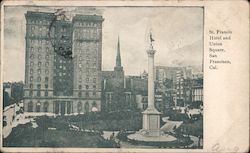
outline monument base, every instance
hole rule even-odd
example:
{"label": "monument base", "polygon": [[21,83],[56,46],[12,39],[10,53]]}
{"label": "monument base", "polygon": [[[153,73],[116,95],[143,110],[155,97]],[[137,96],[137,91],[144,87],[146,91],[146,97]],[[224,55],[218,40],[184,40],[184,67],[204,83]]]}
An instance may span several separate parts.
{"label": "monument base", "polygon": [[147,131],[143,130],[143,129],[133,134],[131,134],[127,136],[128,140],[136,141],[141,142],[156,142],[154,143],[161,142],[172,142],[178,140],[175,137],[167,134],[163,134],[165,133],[161,131],[159,131],[160,135],[158,136],[151,136],[151,135],[147,133],[148,132]]}
{"label": "monument base", "polygon": [[146,109],[143,113],[142,111],[143,117],[143,127],[141,131],[143,132],[145,136],[159,136],[161,135],[160,126],[160,115],[163,113],[161,113],[157,110],[154,108],[150,108]]}

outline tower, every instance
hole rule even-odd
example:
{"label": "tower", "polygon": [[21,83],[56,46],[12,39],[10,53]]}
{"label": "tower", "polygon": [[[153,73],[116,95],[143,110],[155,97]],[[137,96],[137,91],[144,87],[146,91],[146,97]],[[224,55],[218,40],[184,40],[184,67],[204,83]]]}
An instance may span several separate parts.
{"label": "tower", "polygon": [[115,68],[114,66],[115,77],[118,78],[122,78],[123,80],[124,76],[124,73],[123,68],[121,64],[121,60],[120,45],[120,40],[118,35],[117,49],[116,62]]}
{"label": "tower", "polygon": [[53,65],[54,57],[54,48],[52,43],[51,43],[54,38],[55,32],[55,28],[50,25],[54,21],[55,17],[53,13],[35,12],[28,11],[25,15],[26,21],[26,35],[25,37],[26,41],[25,56],[25,75],[24,98],[24,110],[27,112],[53,112],[53,90],[54,92],[53,85],[53,73],[54,69]]}
{"label": "tower", "polygon": [[73,46],[74,68],[74,83],[73,94],[77,99],[75,107],[77,113],[83,113],[88,112],[94,110],[100,110],[101,100],[101,75],[102,53],[102,23],[104,20],[102,16],[96,15],[77,15],[73,17],[72,25],[73,23]]}

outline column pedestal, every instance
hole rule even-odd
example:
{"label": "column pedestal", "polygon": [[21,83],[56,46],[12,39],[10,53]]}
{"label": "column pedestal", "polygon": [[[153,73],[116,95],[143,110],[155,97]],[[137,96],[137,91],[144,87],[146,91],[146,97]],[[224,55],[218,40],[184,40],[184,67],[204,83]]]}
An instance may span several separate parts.
{"label": "column pedestal", "polygon": [[143,127],[141,131],[145,136],[160,136],[162,133],[160,129],[160,115],[163,114],[159,112],[155,109],[146,109],[143,113],[142,111],[143,117]]}

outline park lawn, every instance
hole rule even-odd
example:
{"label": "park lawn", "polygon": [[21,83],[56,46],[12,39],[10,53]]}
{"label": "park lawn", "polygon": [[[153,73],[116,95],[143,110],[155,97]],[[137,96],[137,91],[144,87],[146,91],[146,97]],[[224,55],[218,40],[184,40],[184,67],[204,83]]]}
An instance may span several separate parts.
{"label": "park lawn", "polygon": [[123,119],[121,120],[98,120],[91,122],[81,122],[81,121],[73,123],[74,124],[75,124],[79,127],[83,128],[84,129],[90,129],[104,131],[117,131],[124,130],[139,131],[137,130],[141,129],[141,120],[139,119],[133,119],[135,120],[127,119]]}
{"label": "park lawn", "polygon": [[91,148],[96,147],[94,148],[103,147],[114,147],[112,143],[108,142],[102,136],[98,134],[82,132],[83,131],[63,130],[44,130],[41,128],[32,128],[30,124],[26,124],[24,125],[20,125],[13,129],[12,133],[5,139],[3,141],[3,145],[6,147],[60,147],[84,147]]}

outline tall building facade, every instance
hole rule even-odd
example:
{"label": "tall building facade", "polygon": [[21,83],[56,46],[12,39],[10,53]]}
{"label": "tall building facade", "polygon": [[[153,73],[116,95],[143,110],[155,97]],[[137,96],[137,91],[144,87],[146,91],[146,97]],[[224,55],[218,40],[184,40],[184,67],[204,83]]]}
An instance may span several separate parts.
{"label": "tall building facade", "polygon": [[102,36],[102,23],[104,20],[102,16],[92,15],[75,15],[72,19],[68,20],[61,18],[53,13],[37,12],[32,12],[28,11],[25,15],[26,19],[26,45],[25,76],[24,99],[24,110],[27,112],[49,112],[60,115],[85,113],[91,111],[97,111],[101,109],[101,82]]}

